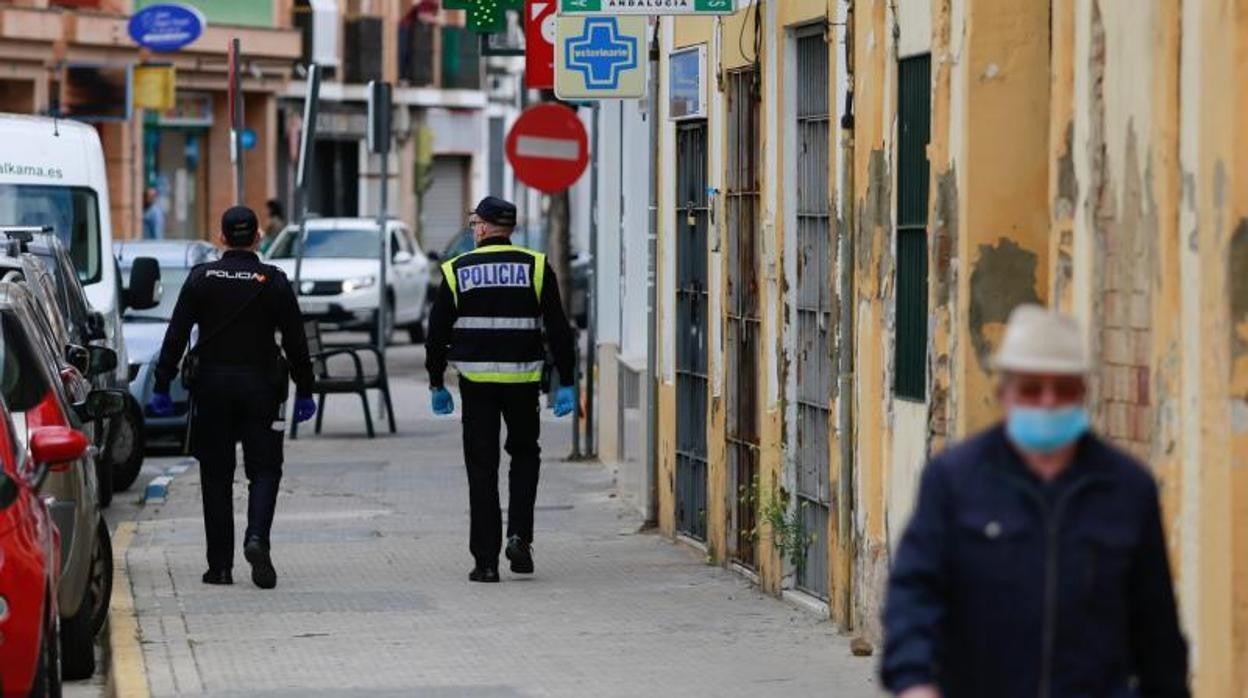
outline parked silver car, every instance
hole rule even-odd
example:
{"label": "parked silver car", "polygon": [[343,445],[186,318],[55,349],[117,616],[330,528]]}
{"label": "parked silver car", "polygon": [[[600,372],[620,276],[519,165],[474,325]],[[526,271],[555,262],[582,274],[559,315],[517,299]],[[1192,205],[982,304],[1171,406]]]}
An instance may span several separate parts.
{"label": "parked silver car", "polygon": [[[99,420],[117,414],[124,408],[125,396],[120,391],[92,390],[86,374],[114,370],[117,355],[105,347],[66,347],[59,353],[55,351],[55,331],[49,326],[45,310],[27,284],[14,281],[11,269],[3,274],[11,280],[0,281],[0,339],[5,345],[4,360],[0,368],[0,391],[11,410],[18,434],[27,444],[33,432],[47,426],[65,426],[91,435]],[[61,659],[65,678],[88,678],[95,670],[94,638],[106,619],[113,576],[111,542],[98,500],[95,455],[93,449],[73,463],[54,464],[40,491],[51,500],[50,511],[60,533],[62,575],[57,597],[61,620]]]}
{"label": "parked silver car", "polygon": [[[130,393],[138,404],[147,405],[152,397],[155,364],[180,291],[193,266],[219,259],[220,251],[211,244],[201,241],[127,241],[117,243],[115,248],[122,271],[128,274],[135,259],[155,259],[160,266],[162,293],[159,304],[147,309],[128,308],[123,316],[123,331],[129,359]],[[161,416],[145,413],[144,425],[146,438],[150,445],[169,440],[179,447],[184,447],[189,413],[189,396],[178,380],[170,384],[170,396],[174,405],[173,415]]]}

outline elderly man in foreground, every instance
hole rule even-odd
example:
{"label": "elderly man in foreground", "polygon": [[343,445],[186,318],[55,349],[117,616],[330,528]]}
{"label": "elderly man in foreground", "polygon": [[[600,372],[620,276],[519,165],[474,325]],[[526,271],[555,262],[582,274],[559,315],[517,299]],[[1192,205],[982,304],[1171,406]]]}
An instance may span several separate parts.
{"label": "elderly man in foreground", "polygon": [[885,642],[881,671],[884,686],[902,698],[1104,697],[1187,697],[1187,646],[1180,631],[1162,527],[1157,487],[1146,467],[1091,432],[1085,400],[1088,363],[1081,334],[1073,319],[1029,304],[1013,311],[994,367],[1001,373],[998,394],[1006,420],[935,457],[923,473],[915,512],[896,553],[883,617]]}

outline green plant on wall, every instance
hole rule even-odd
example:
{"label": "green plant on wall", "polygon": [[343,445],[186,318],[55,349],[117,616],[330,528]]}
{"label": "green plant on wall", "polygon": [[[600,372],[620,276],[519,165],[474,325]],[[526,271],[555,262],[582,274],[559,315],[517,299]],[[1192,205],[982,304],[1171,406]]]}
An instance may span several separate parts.
{"label": "green plant on wall", "polygon": [[738,495],[743,504],[752,506],[758,513],[758,522],[753,529],[741,532],[752,541],[757,541],[759,534],[758,525],[764,522],[769,526],[773,543],[782,558],[788,561],[799,573],[804,569],[808,547],[814,540],[815,536],[807,533],[803,522],[802,509],[807,505],[792,506],[792,497],[786,488],[778,487],[764,492],[756,478],[750,485],[740,487]]}

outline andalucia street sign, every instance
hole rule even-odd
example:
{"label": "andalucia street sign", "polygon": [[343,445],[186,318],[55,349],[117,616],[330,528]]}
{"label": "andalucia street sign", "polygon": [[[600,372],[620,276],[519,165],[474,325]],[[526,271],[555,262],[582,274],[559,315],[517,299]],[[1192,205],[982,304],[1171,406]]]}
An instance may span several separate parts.
{"label": "andalucia street sign", "polygon": [[559,0],[559,14],[566,15],[703,15],[732,14],[736,11],[737,0]]}
{"label": "andalucia street sign", "polygon": [[648,22],[645,17],[594,16],[590,17],[562,17],[558,19],[555,50],[555,93],[562,100],[639,98],[645,95],[647,86],[646,78],[648,65],[647,46]]}

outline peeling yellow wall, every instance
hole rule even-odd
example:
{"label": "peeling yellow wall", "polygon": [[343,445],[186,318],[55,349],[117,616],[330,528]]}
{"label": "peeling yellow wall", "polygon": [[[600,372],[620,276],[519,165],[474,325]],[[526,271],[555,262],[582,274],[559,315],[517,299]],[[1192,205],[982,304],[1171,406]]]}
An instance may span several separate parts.
{"label": "peeling yellow wall", "polygon": [[[1011,308],[1024,301],[1048,301],[1083,320],[1097,365],[1092,393],[1097,429],[1147,461],[1158,479],[1185,630],[1191,636],[1197,696],[1248,696],[1248,185],[1248,131],[1238,124],[1248,109],[1248,4],[1240,0],[931,0],[932,116],[929,235],[929,403],[898,403],[891,398],[897,30],[893,0],[855,0],[851,20],[855,109],[852,174],[854,258],[854,387],[854,522],[852,540],[829,526],[830,610],[835,621],[878,640],[878,614],[888,562],[888,547],[908,516],[909,462],[998,419],[989,362]],[[836,2],[764,2],[759,56],[762,189],[758,259],[764,340],[759,360],[760,476],[764,492],[789,484],[793,477],[786,413],[795,358],[788,324],[794,250],[786,250],[785,177],[794,155],[783,146],[791,115],[785,113],[790,30],[836,10]],[[727,268],[722,253],[711,250],[714,324],[709,409],[709,551],[719,563],[730,557],[731,474],[726,469],[723,329]],[[753,59],[753,5],[730,18],[670,20],[670,48],[707,43],[711,90],[722,90],[722,74]],[[660,523],[665,534],[674,531],[675,392],[668,367],[660,395]],[[761,524],[756,566],[761,587],[778,593],[790,572]],[[673,342],[671,268],[660,274],[660,344]],[[727,143],[722,94],[711,100],[711,138],[722,169]],[[829,482],[834,492],[841,469],[833,408]],[[721,204],[710,240],[727,239]],[[843,51],[834,40],[829,45],[833,80]],[[660,187],[672,187],[673,164],[660,166]],[[829,163],[834,162],[841,135],[834,122]],[[832,176],[828,195],[837,202],[840,183]],[[658,249],[669,258],[675,245],[663,238]],[[673,215],[670,201],[661,206],[660,221]]]}

